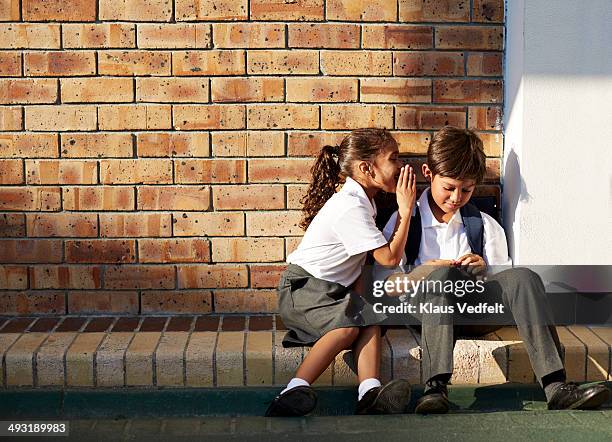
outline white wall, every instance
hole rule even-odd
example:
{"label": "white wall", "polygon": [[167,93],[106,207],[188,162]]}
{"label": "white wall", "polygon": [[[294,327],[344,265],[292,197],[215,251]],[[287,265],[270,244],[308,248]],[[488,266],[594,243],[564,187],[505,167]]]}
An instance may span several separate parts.
{"label": "white wall", "polygon": [[584,2],[572,0],[507,0],[507,41],[505,67],[505,139],[503,175],[503,215],[514,264],[612,264],[612,25],[612,0],[591,0]]}

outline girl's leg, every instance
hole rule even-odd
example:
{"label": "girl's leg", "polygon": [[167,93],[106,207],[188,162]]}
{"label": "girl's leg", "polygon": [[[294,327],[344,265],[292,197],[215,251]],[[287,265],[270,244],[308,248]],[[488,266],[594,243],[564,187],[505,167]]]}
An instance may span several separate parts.
{"label": "girl's leg", "polygon": [[348,327],[333,330],[327,333],[316,342],[296,372],[295,377],[302,379],[311,384],[322,374],[341,351],[350,347],[360,334],[359,328],[355,327]]}
{"label": "girl's leg", "polygon": [[372,326],[360,329],[360,333],[353,346],[354,359],[357,367],[359,383],[371,378],[379,379],[380,373],[381,343],[381,331],[379,326]]}

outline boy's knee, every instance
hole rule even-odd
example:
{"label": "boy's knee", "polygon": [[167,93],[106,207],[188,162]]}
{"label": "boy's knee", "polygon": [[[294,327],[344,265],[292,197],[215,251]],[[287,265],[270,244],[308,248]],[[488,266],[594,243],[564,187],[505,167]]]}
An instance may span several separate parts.
{"label": "boy's knee", "polygon": [[463,279],[464,276],[458,268],[449,266],[443,266],[430,273],[427,279],[430,280],[442,281]]}

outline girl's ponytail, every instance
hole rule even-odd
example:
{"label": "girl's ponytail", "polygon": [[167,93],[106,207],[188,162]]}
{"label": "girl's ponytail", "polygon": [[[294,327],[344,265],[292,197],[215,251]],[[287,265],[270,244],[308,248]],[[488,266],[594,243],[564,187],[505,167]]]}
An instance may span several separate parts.
{"label": "girl's ponytail", "polygon": [[339,156],[339,147],[335,146],[325,145],[321,150],[314,164],[311,169],[312,179],[306,195],[302,198],[301,202],[303,205],[303,216],[299,226],[305,231],[316,215],[323,206],[327,200],[333,196],[340,182],[340,177],[341,169],[336,158]]}

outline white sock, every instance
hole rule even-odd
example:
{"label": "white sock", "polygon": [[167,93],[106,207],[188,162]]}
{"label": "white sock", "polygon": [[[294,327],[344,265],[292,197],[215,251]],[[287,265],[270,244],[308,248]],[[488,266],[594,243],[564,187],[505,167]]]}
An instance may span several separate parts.
{"label": "white sock", "polygon": [[361,400],[362,398],[365,394],[366,393],[373,388],[378,387],[382,385],[380,381],[378,379],[374,378],[369,378],[361,382],[358,388],[358,400]]}
{"label": "white sock", "polygon": [[311,386],[308,382],[303,379],[299,378],[292,378],[285,389],[281,391],[280,395],[291,389],[300,386]]}

